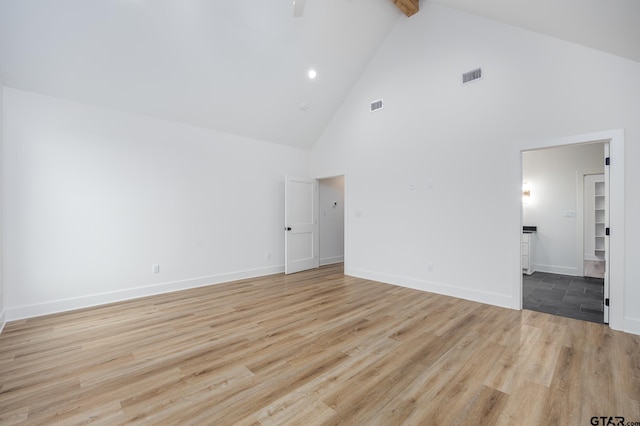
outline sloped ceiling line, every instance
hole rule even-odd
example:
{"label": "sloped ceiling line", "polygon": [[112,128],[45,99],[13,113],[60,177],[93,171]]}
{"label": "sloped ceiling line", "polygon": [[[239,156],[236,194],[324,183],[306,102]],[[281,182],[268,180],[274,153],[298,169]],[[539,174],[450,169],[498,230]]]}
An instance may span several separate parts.
{"label": "sloped ceiling line", "polygon": [[[89,104],[141,114],[304,149],[311,149],[379,47],[402,16],[417,13],[419,0],[305,0],[303,17],[292,17],[292,2],[281,0],[218,1],[196,0],[122,1],[89,2],[85,0],[0,0],[0,73],[6,86]],[[423,14],[433,2],[640,62],[640,0],[421,0]],[[317,70],[317,78],[311,80],[306,76],[310,68]]]}

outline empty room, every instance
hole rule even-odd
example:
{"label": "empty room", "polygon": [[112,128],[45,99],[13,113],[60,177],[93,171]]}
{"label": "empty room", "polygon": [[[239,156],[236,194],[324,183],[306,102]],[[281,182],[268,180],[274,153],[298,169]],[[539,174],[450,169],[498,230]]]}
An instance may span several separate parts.
{"label": "empty room", "polygon": [[503,425],[640,425],[640,270],[635,268],[640,255],[640,3],[635,0],[502,1],[498,0],[160,0],[0,0],[0,247],[0,425],[144,424],[149,425],[415,425],[460,424]]}

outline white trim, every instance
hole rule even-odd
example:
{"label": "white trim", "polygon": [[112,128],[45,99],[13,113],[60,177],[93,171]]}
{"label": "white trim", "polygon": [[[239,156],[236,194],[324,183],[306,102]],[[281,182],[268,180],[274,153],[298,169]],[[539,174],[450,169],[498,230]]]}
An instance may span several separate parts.
{"label": "white trim", "polygon": [[618,130],[612,134],[609,146],[609,155],[611,159],[611,165],[609,171],[609,226],[611,230],[609,242],[608,264],[610,292],[610,327],[617,330],[630,331],[635,329],[635,333],[640,334],[640,320],[626,317],[625,310],[625,290],[626,286],[625,277],[625,190],[624,167],[625,160],[624,151],[624,130]]}
{"label": "white trim", "polygon": [[240,271],[179,281],[170,282],[135,288],[53,301],[30,305],[9,308],[5,310],[7,321],[12,321],[74,310],[144,297],[228,282],[276,274],[284,272],[284,265]]}
{"label": "white trim", "polygon": [[620,328],[619,330],[625,332],[640,335],[640,319],[636,318],[626,317],[625,320],[624,324],[624,328]]}
{"label": "white trim", "polygon": [[6,324],[6,315],[5,310],[2,310],[2,312],[0,312],[0,334],[1,334]]}
{"label": "white trim", "polygon": [[320,259],[320,263],[319,261],[320,266],[322,266],[344,262],[344,256],[334,256],[336,257],[331,257]]}
{"label": "white trim", "polygon": [[409,288],[472,301],[512,309],[513,305],[512,297],[501,294],[460,287],[439,283],[421,280],[413,278],[387,274],[354,268],[344,272],[346,275]]}
{"label": "white trim", "polygon": [[[584,264],[584,261],[603,261],[606,260],[601,257],[598,257],[591,253],[584,253],[583,257],[582,259]],[[581,273],[578,270],[579,274],[578,276],[583,276],[583,273]]]}
{"label": "white trim", "polygon": [[349,237],[350,225],[349,221],[350,215],[349,216],[350,209],[350,199],[348,195],[350,194],[349,185],[349,181],[345,172],[344,175],[344,202],[344,248],[343,252],[344,256],[344,269],[345,271],[349,264],[350,255],[349,257],[350,243]]}
{"label": "white trim", "polygon": [[535,264],[534,268],[536,272],[541,272],[557,274],[572,276],[578,276],[578,268],[574,267],[559,266],[553,265],[547,265]]}

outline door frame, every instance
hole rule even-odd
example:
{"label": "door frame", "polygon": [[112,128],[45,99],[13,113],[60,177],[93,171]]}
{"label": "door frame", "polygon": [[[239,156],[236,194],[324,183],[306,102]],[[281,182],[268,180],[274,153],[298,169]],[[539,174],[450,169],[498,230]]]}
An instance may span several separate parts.
{"label": "door frame", "polygon": [[[329,265],[335,263],[344,263],[344,255],[345,251],[344,242],[345,239],[344,234],[344,229],[346,212],[345,205],[345,190],[344,175],[336,175],[336,176],[317,178],[319,185],[319,191],[320,201],[318,205],[319,239],[319,254],[320,266]],[[341,203],[341,207],[343,211],[342,220],[343,231],[342,244],[342,260],[340,261],[323,264],[321,253],[322,255],[323,237],[322,239],[323,231],[323,212],[326,207],[322,205],[323,182],[334,178],[342,178],[342,198],[337,202]]]}
{"label": "door frame", "polygon": [[[343,220],[344,222],[344,246],[343,250],[344,256],[344,273],[347,274],[349,262],[349,246],[348,242],[349,234],[349,220],[348,222],[349,214],[349,201],[348,192],[349,194],[348,178],[346,173],[337,173],[333,174],[319,175],[313,177],[319,181],[324,179],[328,179],[336,177],[343,177],[343,182],[344,186],[343,190],[344,216]],[[320,206],[318,206],[318,216],[320,213]],[[322,244],[322,241],[319,242]]]}
{"label": "door frame", "polygon": [[625,203],[624,194],[625,181],[624,176],[624,129],[613,130],[553,139],[530,141],[522,145],[518,151],[519,160],[518,189],[514,202],[518,201],[520,214],[517,241],[513,242],[519,246],[518,269],[519,278],[514,283],[513,292],[518,298],[519,309],[522,310],[522,294],[523,282],[521,264],[521,239],[523,220],[523,210],[521,193],[523,170],[522,153],[526,151],[569,145],[599,142],[609,142],[609,156],[611,160],[611,166],[609,170],[609,225],[610,229],[608,265],[610,305],[609,327],[616,330],[631,330],[635,328],[634,320],[626,320],[625,313],[624,297],[625,291],[625,273],[624,269],[625,253],[625,218],[624,207]]}

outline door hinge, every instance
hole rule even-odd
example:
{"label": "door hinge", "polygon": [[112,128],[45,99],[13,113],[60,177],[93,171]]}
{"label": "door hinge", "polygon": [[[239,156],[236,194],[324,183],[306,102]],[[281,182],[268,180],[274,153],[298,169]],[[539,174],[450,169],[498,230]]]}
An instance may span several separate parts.
{"label": "door hinge", "polygon": [[605,165],[609,166],[610,164],[610,157],[606,157],[605,160]]}
{"label": "door hinge", "polygon": [[605,300],[605,306],[608,306],[606,307],[610,306],[610,300],[611,299],[607,298]]}
{"label": "door hinge", "polygon": [[605,228],[605,235],[608,236],[610,235],[610,228],[606,227],[608,228]]}

